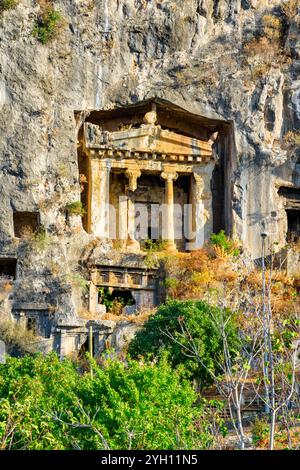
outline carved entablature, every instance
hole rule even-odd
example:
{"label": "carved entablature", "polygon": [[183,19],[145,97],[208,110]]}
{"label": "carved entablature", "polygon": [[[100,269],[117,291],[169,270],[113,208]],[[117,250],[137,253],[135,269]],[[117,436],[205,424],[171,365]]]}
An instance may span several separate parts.
{"label": "carved entablature", "polygon": [[130,288],[139,289],[154,289],[156,285],[155,282],[158,276],[156,270],[137,268],[116,266],[96,266],[91,271],[91,281],[97,286]]}
{"label": "carved entablature", "polygon": [[158,125],[155,125],[156,119],[152,112],[145,115],[144,123],[138,128],[111,132],[105,131],[99,126],[89,123],[85,123],[84,134],[86,150],[92,150],[93,155],[100,157],[113,157],[125,159],[148,159],[195,162],[209,162],[213,157],[213,153],[212,149],[213,141],[205,141],[176,133],[162,128]]}

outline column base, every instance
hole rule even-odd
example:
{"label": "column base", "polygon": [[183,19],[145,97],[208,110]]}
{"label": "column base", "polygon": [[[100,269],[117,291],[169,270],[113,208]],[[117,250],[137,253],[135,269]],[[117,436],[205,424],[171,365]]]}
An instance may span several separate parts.
{"label": "column base", "polygon": [[128,239],[126,245],[127,250],[132,251],[140,251],[140,244],[137,240],[133,239]]}
{"label": "column base", "polygon": [[172,240],[163,240],[164,246],[164,250],[167,251],[177,251],[177,248],[175,242]]}

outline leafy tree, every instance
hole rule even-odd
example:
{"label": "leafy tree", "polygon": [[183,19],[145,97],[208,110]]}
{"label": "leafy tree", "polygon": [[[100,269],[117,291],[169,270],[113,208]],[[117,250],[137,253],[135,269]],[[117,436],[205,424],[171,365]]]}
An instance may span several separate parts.
{"label": "leafy tree", "polygon": [[[70,449],[184,449],[207,448],[212,445],[214,438],[202,404],[197,403],[197,396],[189,381],[183,378],[181,369],[175,370],[163,356],[158,363],[142,363],[132,360],[124,364],[116,360],[105,360],[102,365],[93,364],[93,378],[88,374],[79,373],[78,364],[66,360],[60,361],[54,353],[45,357],[41,355],[19,358],[8,358],[7,364],[0,365],[0,448],[5,449],[57,450]],[[219,424],[223,430],[222,419]]]}
{"label": "leafy tree", "polygon": [[[229,347],[232,352],[239,349],[238,333],[233,316],[229,310],[221,310],[202,301],[182,301],[172,300],[159,307],[156,313],[150,317],[143,329],[139,332],[130,344],[129,351],[132,357],[147,356],[153,358],[160,355],[161,351],[167,351],[171,362],[175,367],[182,363],[186,371],[190,373],[191,377],[197,379],[202,387],[211,383],[212,379],[209,370],[215,374],[219,372],[219,365],[223,360],[223,342],[221,332],[217,325],[222,316],[226,315],[226,332]],[[197,357],[192,355],[185,347],[189,349],[189,343],[186,333],[193,342],[197,351]]]}

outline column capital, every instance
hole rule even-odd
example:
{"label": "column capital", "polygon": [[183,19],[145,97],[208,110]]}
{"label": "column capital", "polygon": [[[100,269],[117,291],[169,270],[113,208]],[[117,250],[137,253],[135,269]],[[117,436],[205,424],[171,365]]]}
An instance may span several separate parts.
{"label": "column capital", "polygon": [[130,191],[135,191],[137,188],[137,179],[141,176],[141,172],[139,168],[128,168],[125,172],[126,179],[127,177],[129,181],[129,187],[128,187]]}
{"label": "column capital", "polygon": [[169,182],[169,181],[173,181],[177,180],[178,176],[178,173],[174,171],[165,170],[161,173],[160,177],[165,180]]}

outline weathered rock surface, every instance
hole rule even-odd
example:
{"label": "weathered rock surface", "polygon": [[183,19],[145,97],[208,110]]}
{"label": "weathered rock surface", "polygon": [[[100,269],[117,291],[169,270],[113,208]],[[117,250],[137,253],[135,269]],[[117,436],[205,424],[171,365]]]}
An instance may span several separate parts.
{"label": "weathered rock surface", "polygon": [[[284,245],[287,221],[282,198],[277,194],[279,186],[300,185],[299,146],[284,143],[284,136],[290,131],[296,134],[300,128],[299,74],[300,66],[299,13],[287,19],[282,10],[283,0],[176,0],[59,0],[52,2],[64,19],[64,25],[55,39],[44,45],[32,36],[33,25],[40,10],[39,1],[21,0],[17,8],[4,12],[0,18],[0,192],[1,205],[0,228],[0,252],[4,254],[18,257],[18,273],[13,296],[18,302],[44,302],[51,306],[54,315],[76,317],[81,294],[79,259],[88,252],[94,241],[82,228],[80,216],[73,218],[71,224],[66,218],[66,205],[81,198],[77,154],[77,134],[80,123],[75,117],[75,111],[82,111],[82,119],[88,111],[129,105],[154,97],[162,98],[196,114],[232,122],[231,148],[229,165],[231,186],[227,189],[232,201],[232,214],[228,215],[228,228],[239,238],[255,258],[260,256],[260,231],[267,230],[271,241]],[[39,211],[48,235],[43,245],[13,238],[13,210],[22,211]],[[278,50],[262,51],[253,55],[244,47],[261,33],[263,15],[273,15],[281,21],[281,46]],[[104,255],[108,248],[98,248]]]}

